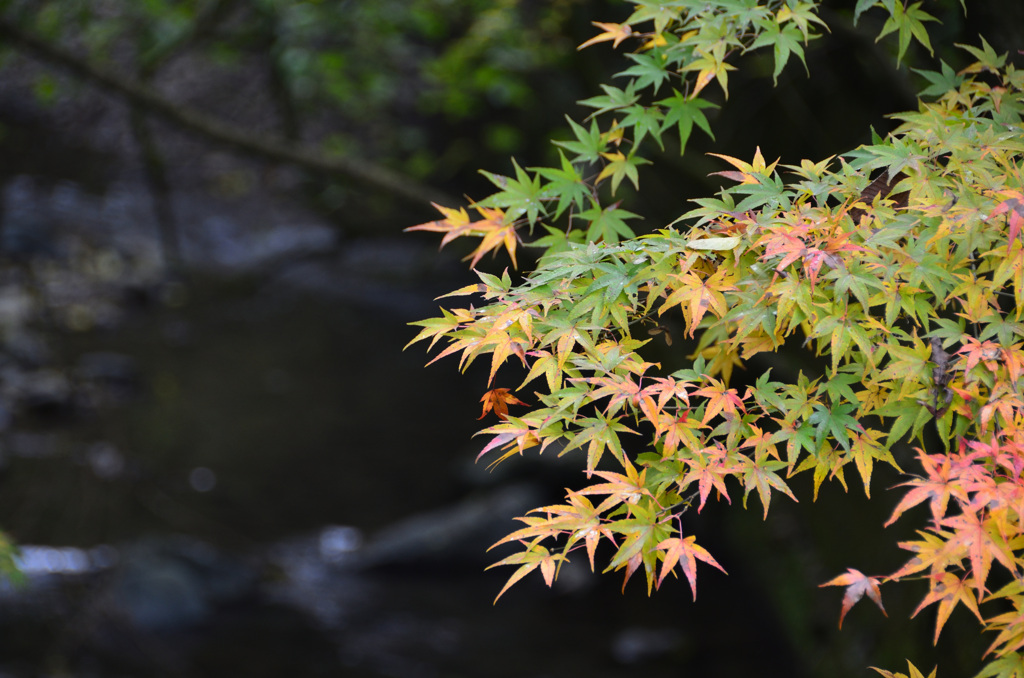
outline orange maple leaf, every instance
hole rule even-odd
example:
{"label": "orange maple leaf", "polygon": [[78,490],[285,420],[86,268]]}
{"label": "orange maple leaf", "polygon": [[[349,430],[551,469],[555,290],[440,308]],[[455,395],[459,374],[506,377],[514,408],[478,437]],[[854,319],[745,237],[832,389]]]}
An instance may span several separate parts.
{"label": "orange maple leaf", "polygon": [[514,268],[518,268],[516,257],[516,251],[518,240],[515,221],[506,223],[505,215],[502,210],[476,207],[477,211],[485,218],[470,224],[478,235],[483,235],[480,243],[467,259],[471,259],[470,267],[474,268],[486,252],[496,251],[499,247],[504,246],[510,257]]}
{"label": "orange maple leaf", "polygon": [[981,341],[965,335],[962,347],[956,353],[964,356],[965,360],[963,370],[968,373],[977,365],[981,363],[994,374],[998,371],[998,361],[1001,356],[1002,350],[999,344],[991,341]]}
{"label": "orange maple leaf", "polygon": [[839,628],[841,629],[842,623],[848,611],[866,594],[878,606],[885,616],[887,616],[881,598],[878,579],[866,576],[858,570],[848,567],[847,574],[841,575],[819,586],[843,586],[847,587],[844,594],[841,612],[839,620]]}
{"label": "orange maple leaf", "polygon": [[508,414],[508,405],[512,404],[521,405],[526,404],[511,394],[509,388],[496,388],[486,392],[481,399],[482,405],[482,413],[478,420],[484,418],[488,412],[493,410],[494,414],[500,419],[505,420]]}
{"label": "orange maple leaf", "polygon": [[724,412],[730,415],[736,415],[739,409],[745,411],[745,406],[736,389],[726,389],[725,384],[708,376],[709,385],[694,391],[693,394],[706,397],[708,401],[702,421],[703,425],[719,414]]}

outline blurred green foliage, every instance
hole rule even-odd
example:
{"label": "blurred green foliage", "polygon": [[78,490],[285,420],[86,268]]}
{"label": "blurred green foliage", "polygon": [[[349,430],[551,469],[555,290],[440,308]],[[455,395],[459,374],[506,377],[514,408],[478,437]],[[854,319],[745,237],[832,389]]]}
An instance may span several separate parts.
{"label": "blurred green foliage", "polygon": [[[565,29],[579,0],[379,0],[375,1],[213,0],[2,0],[0,13],[22,30],[77,51],[88,59],[134,76],[155,77],[162,65],[187,54],[207,67],[234,70],[243,75],[266,74],[280,115],[280,133],[289,138],[314,139],[333,151],[400,164],[405,172],[421,178],[449,175],[469,153],[484,150],[504,155],[521,147],[527,137],[547,135],[550,129],[529,130],[518,121],[558,86],[541,75],[563,67],[574,51]],[[39,76],[34,90],[44,105],[58,96],[58,84],[49,73]]]}
{"label": "blurred green foliage", "polygon": [[8,536],[4,533],[0,531],[0,580],[5,579],[13,583],[18,584],[24,580],[24,575],[19,569],[16,561],[17,549]]}

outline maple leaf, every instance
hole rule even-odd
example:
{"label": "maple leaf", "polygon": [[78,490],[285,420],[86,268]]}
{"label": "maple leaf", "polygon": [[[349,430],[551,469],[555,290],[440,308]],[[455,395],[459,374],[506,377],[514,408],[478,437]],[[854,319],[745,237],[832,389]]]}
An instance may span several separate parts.
{"label": "maple leaf", "polygon": [[723,567],[719,564],[707,550],[695,543],[695,536],[691,536],[684,538],[674,537],[663,540],[655,548],[665,552],[661,572],[656,585],[659,589],[666,576],[671,571],[679,564],[690,585],[694,601],[696,597],[696,560],[698,559],[714,567],[727,574]]}
{"label": "maple leaf", "polygon": [[783,229],[766,229],[765,233],[755,244],[759,246],[764,245],[765,253],[761,256],[761,260],[767,260],[782,255],[782,260],[774,266],[777,275],[782,274],[789,265],[807,254],[807,245],[801,237],[801,229]]}
{"label": "maple leaf", "polygon": [[724,61],[724,55],[720,54],[721,49],[713,49],[711,53],[696,47],[694,54],[696,58],[681,69],[681,71],[699,71],[690,96],[694,99],[712,80],[717,78],[725,96],[728,100],[728,71],[737,69]]}
{"label": "maple leaf", "polygon": [[1010,212],[1007,221],[1009,227],[1008,232],[1008,251],[1018,236],[1024,223],[1024,195],[1020,191],[1008,190],[998,191],[997,194],[1006,198],[1003,202],[999,203],[994,210],[990,213],[989,218],[1005,213]]}
{"label": "maple leaf", "polygon": [[505,422],[480,431],[477,435],[482,434],[491,434],[495,436],[476,457],[477,461],[493,449],[501,447],[511,450],[505,455],[499,461],[516,452],[522,454],[525,450],[541,443],[535,427],[524,421],[506,415]]}
{"label": "maple leaf", "polygon": [[[989,630],[999,630],[998,635],[987,650],[986,654],[992,653],[998,647],[997,655],[1009,655],[1006,659],[1015,659],[1018,667],[1020,658],[1017,652],[1024,644],[1024,612],[1020,612],[1020,606],[1018,602],[1017,609],[988,619],[987,624]],[[978,674],[982,675],[995,675],[993,674]],[[1009,674],[1018,676],[1021,674]]]}
{"label": "maple leaf", "polygon": [[637,434],[632,429],[619,422],[617,417],[608,417],[598,413],[598,417],[585,419],[579,422],[582,428],[570,439],[565,448],[566,451],[581,447],[586,443],[587,455],[586,471],[589,478],[593,474],[595,469],[606,449],[610,450],[616,459],[623,463],[624,455],[618,433],[623,432]]}
{"label": "maple leaf", "polygon": [[943,571],[951,565],[959,565],[967,554],[965,545],[955,540],[947,540],[942,537],[952,536],[947,532],[939,532],[940,536],[921,531],[917,534],[923,538],[918,541],[899,542],[899,546],[904,549],[919,554],[912,558],[902,567],[887,578],[891,581],[895,581],[924,569],[930,567],[933,574]]}
{"label": "maple leaf", "polygon": [[591,571],[595,572],[595,557],[597,544],[602,536],[615,543],[614,535],[608,527],[599,520],[600,509],[594,507],[587,498],[578,493],[569,491],[567,497],[570,505],[558,507],[546,507],[552,511],[556,511],[573,520],[575,530],[570,537],[566,545],[567,552],[577,540],[583,539],[587,550]]}
{"label": "maple leaf", "polygon": [[908,509],[926,500],[930,500],[930,508],[934,520],[939,521],[945,516],[949,499],[953,497],[964,504],[970,502],[966,492],[959,480],[960,469],[954,466],[949,456],[940,454],[928,455],[918,447],[918,457],[928,478],[917,478],[901,485],[913,487],[897,505],[885,526],[891,525]]}
{"label": "maple leaf", "polygon": [[[871,668],[881,675],[887,678],[925,678],[924,674],[913,664],[908,659],[908,668],[909,674],[895,673],[875,667],[869,667]],[[937,672],[937,668],[933,668],[933,671],[929,674],[927,678],[936,678]]]}
{"label": "maple leaf", "polygon": [[713,486],[731,503],[725,483],[725,477],[734,473],[738,467],[729,457],[728,452],[720,443],[716,444],[695,452],[693,457],[684,460],[691,469],[679,482],[680,490],[684,492],[687,485],[694,480],[698,480],[698,486],[700,502],[697,513],[701,512]]}
{"label": "maple leaf", "polygon": [[966,547],[971,563],[971,575],[979,596],[983,593],[993,558],[997,560],[1011,572],[1016,572],[1013,551],[1005,541],[996,534],[989,520],[985,520],[976,513],[967,513],[940,520],[942,525],[955,531],[954,541]]}
{"label": "maple leaf", "polygon": [[724,266],[706,280],[702,280],[698,275],[688,272],[674,277],[679,286],[671,293],[659,310],[659,316],[676,305],[683,307],[689,336],[693,337],[698,325],[709,308],[720,319],[727,310],[724,292],[737,290],[732,283],[732,276]]}
{"label": "maple leaf", "polygon": [[[668,378],[654,378],[651,384],[643,388],[639,393],[641,410],[651,423],[655,425],[655,436],[659,438],[667,428],[678,421],[678,417],[665,412],[666,405],[674,398],[689,406],[689,393],[687,389],[691,384],[685,381],[676,381],[673,377]],[[657,394],[657,402],[653,399]]]}
{"label": "maple leaf", "polygon": [[672,420],[664,431],[663,454],[667,456],[674,456],[680,445],[690,448],[700,448],[700,442],[695,434],[693,429],[704,428],[709,428],[696,419],[690,419],[687,410]]}
{"label": "maple leaf", "polygon": [[862,479],[866,496],[870,497],[870,483],[875,459],[885,462],[902,472],[888,447],[881,445],[878,440],[885,434],[876,430],[868,429],[861,432],[854,431],[850,432],[851,444],[849,455],[854,461]]}
{"label": "maple leaf", "polygon": [[631,577],[641,565],[645,566],[649,595],[654,582],[653,570],[656,559],[656,545],[662,541],[666,534],[666,528],[662,525],[657,524],[657,519],[654,514],[637,506],[632,506],[632,513],[635,517],[614,521],[607,526],[624,537],[622,543],[604,572],[624,569],[623,590]]}
{"label": "maple leaf", "polygon": [[476,208],[485,218],[470,224],[476,231],[483,235],[480,243],[470,256],[466,257],[471,259],[470,267],[475,268],[477,264],[486,253],[497,250],[500,246],[504,246],[512,261],[513,267],[517,269],[516,251],[518,240],[515,221],[507,222],[503,210],[478,207]]}
{"label": "maple leaf", "polygon": [[763,183],[759,177],[768,177],[773,173],[779,159],[767,166],[758,146],[752,163],[748,163],[733,157],[716,153],[708,153],[708,154],[722,159],[734,166],[740,171],[726,171],[711,173],[732,179],[743,184],[758,184]]}
{"label": "maple leaf", "polygon": [[982,407],[979,418],[980,430],[986,432],[996,413],[1000,414],[1002,418],[1001,426],[1011,430],[1015,428],[1018,420],[1017,413],[1021,412],[1024,406],[1018,393],[1014,392],[1014,387],[1004,382],[998,382],[989,397],[990,401]]}
{"label": "maple leaf", "polygon": [[693,392],[694,395],[706,396],[708,401],[702,421],[705,424],[715,416],[723,412],[732,415],[736,415],[738,410],[745,410],[745,406],[736,389],[726,389],[724,383],[712,378],[707,378],[711,384]]}
{"label": "maple leaf", "polygon": [[530,515],[516,518],[528,526],[512,533],[490,546],[488,550],[512,541],[524,542],[528,539],[541,540],[569,533],[570,535],[562,551],[567,554],[578,540],[584,540],[592,572],[594,571],[596,548],[601,536],[615,544],[614,534],[600,519],[601,508],[597,508],[585,497],[571,491],[567,493],[568,504],[547,506],[533,509],[528,513],[546,513],[545,517]]}
{"label": "maple leaf", "polygon": [[752,459],[744,458],[746,460],[740,462],[739,467],[742,471],[742,480],[745,488],[744,505],[751,490],[756,489],[763,506],[764,516],[767,520],[772,488],[782,492],[791,498],[794,502],[798,501],[784,481],[773,470],[787,466],[786,462],[778,460],[771,461],[766,459],[756,462]]}
{"label": "maple leaf", "polygon": [[1024,373],[1024,354],[1021,350],[1022,345],[1018,343],[1006,348],[1002,348],[1003,361],[1012,381],[1017,381]]}
{"label": "maple leaf", "polygon": [[516,252],[518,241],[515,221],[507,219],[505,213],[499,209],[485,207],[481,205],[474,205],[475,210],[484,218],[472,222],[465,208],[451,209],[432,203],[435,208],[443,214],[445,218],[408,227],[403,231],[427,231],[444,233],[441,243],[441,247],[458,237],[469,236],[482,236],[480,244],[465,258],[471,260],[470,267],[474,268],[486,252],[496,251],[499,247],[504,246],[513,262],[513,266],[517,268]]}
{"label": "maple leaf", "polygon": [[599,512],[609,509],[621,503],[634,504],[644,495],[651,496],[651,492],[645,487],[647,468],[638,474],[633,464],[627,463],[626,468],[626,475],[603,471],[594,471],[592,475],[597,475],[609,482],[592,485],[576,492],[577,495],[603,494],[610,496],[597,507]]}
{"label": "maple leaf", "polygon": [[969,373],[979,362],[983,363],[991,372],[995,373],[999,367],[997,362],[1001,355],[1002,350],[998,343],[988,341],[980,342],[972,337],[965,336],[962,348],[957,353],[965,357],[963,370]]}
{"label": "maple leaf", "polygon": [[594,402],[610,395],[609,401],[604,411],[607,414],[616,414],[625,403],[636,402],[640,392],[640,387],[627,376],[613,374],[608,377],[595,377],[569,380],[574,383],[581,382],[589,383],[600,387],[591,392],[590,397]]}
{"label": "maple leaf", "polygon": [[441,242],[442,247],[455,238],[466,234],[471,230],[469,216],[465,208],[453,209],[444,207],[435,203],[431,203],[433,207],[444,215],[444,219],[427,222],[406,228],[403,232],[420,231],[440,232],[445,234]]}
{"label": "maple leaf", "polygon": [[496,388],[486,392],[481,399],[483,403],[481,416],[477,419],[483,419],[489,411],[493,411],[498,418],[504,420],[508,414],[508,405],[512,404],[523,405],[527,405],[511,394],[509,388]]}
{"label": "maple leaf", "polygon": [[502,544],[514,541],[525,543],[527,539],[535,540],[534,544],[545,539],[559,536],[566,531],[565,527],[566,519],[562,516],[552,514],[551,509],[557,507],[543,507],[529,511],[531,513],[548,511],[547,516],[538,516],[528,515],[515,518],[528,526],[521,528],[509,534],[489,547],[488,551]]}
{"label": "maple leaf", "polygon": [[868,577],[855,568],[848,568],[847,573],[818,586],[845,586],[846,590],[844,594],[839,622],[840,630],[847,612],[866,594],[878,606],[885,616],[888,616],[882,603],[878,578]]}
{"label": "maple leaf", "polygon": [[568,562],[567,558],[561,552],[551,552],[546,548],[536,543],[531,543],[524,551],[516,553],[496,563],[490,565],[487,569],[503,565],[519,564],[521,566],[511,576],[494,600],[495,603],[510,587],[532,571],[539,567],[543,577],[548,587],[552,587],[558,566],[563,562]]}
{"label": "maple leaf", "polygon": [[984,620],[980,614],[974,594],[966,580],[959,577],[952,573],[943,571],[931,574],[931,590],[915,610],[911,616],[915,616],[924,608],[933,603],[939,603],[936,619],[936,627],[933,642],[936,643],[943,627],[949,616],[958,603],[963,603],[984,624]]}
{"label": "maple leaf", "polygon": [[579,45],[577,50],[581,50],[596,43],[607,41],[613,41],[613,48],[617,48],[622,41],[633,35],[632,27],[627,24],[620,24],[600,22],[591,22],[594,26],[603,29],[603,32]]}

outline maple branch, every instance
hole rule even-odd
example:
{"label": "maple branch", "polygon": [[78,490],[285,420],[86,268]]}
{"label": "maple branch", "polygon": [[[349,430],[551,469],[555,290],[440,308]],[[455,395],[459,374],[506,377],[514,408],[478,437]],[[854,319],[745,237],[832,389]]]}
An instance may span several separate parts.
{"label": "maple branch", "polygon": [[0,37],[22,50],[41,60],[60,67],[101,88],[124,97],[128,102],[180,127],[218,143],[273,161],[294,164],[315,171],[341,175],[392,194],[399,198],[422,207],[430,202],[453,205],[460,201],[394,170],[362,160],[357,161],[343,156],[329,155],[276,138],[257,137],[192,108],[170,101],[154,89],[133,78],[126,77],[97,65],[57,45],[51,44],[24,31],[6,18],[0,17]]}

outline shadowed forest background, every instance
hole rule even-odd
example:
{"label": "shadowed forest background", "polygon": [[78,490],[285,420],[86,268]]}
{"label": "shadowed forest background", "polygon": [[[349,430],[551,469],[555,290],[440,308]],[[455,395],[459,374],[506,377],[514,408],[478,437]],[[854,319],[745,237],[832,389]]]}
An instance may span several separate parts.
{"label": "shadowed forest background", "polygon": [[[622,67],[611,48],[575,49],[596,32],[591,21],[621,21],[631,10],[627,3],[578,0],[403,0],[295,2],[282,0],[0,0],[0,527],[19,548],[23,575],[0,587],[0,675],[165,676],[490,676],[861,675],[868,660],[894,669],[909,659],[950,676],[971,671],[986,643],[963,610],[953,614],[940,649],[932,648],[930,610],[908,623],[918,591],[893,591],[886,618],[862,605],[837,629],[838,592],[817,587],[853,562],[867,570],[892,570],[906,557],[891,545],[914,524],[903,520],[886,542],[869,541],[897,502],[884,493],[900,479],[879,469],[875,502],[827,483],[815,507],[779,501],[763,525],[759,508],[708,506],[689,528],[716,551],[729,576],[707,572],[695,603],[684,582],[670,582],[657,596],[588,571],[583,559],[550,590],[527,580],[491,606],[507,574],[483,569],[500,557],[485,549],[510,530],[511,518],[577,482],[579,472],[555,459],[515,458],[493,472],[475,464],[484,367],[460,376],[452,358],[432,365],[419,347],[401,351],[414,333],[406,324],[437,312],[436,296],[476,280],[460,260],[468,248],[437,249],[437,239],[401,229],[436,217],[430,200],[453,208],[490,191],[480,168],[501,173],[558,159],[550,140],[567,138],[565,114],[585,117],[577,104]],[[659,229],[718,188],[716,153],[794,163],[842,153],[895,126],[886,114],[914,108],[923,80],[906,67],[894,69],[892,40],[876,42],[870,13],[854,28],[851,2],[834,2],[823,15],[833,35],[806,48],[811,80],[793,63],[771,87],[771,58],[751,55],[730,82],[731,100],[708,113],[715,140],[695,132],[685,158],[668,144],[658,172],[643,173],[643,202],[624,189],[623,206],[645,217],[640,229]],[[962,64],[953,44],[985,35],[998,53],[1024,46],[1024,7],[1016,0],[971,3],[927,2],[942,24],[933,29],[934,61],[914,44],[912,65]],[[484,260],[480,268],[499,273],[509,262]],[[777,371],[816,367],[778,364]]]}

